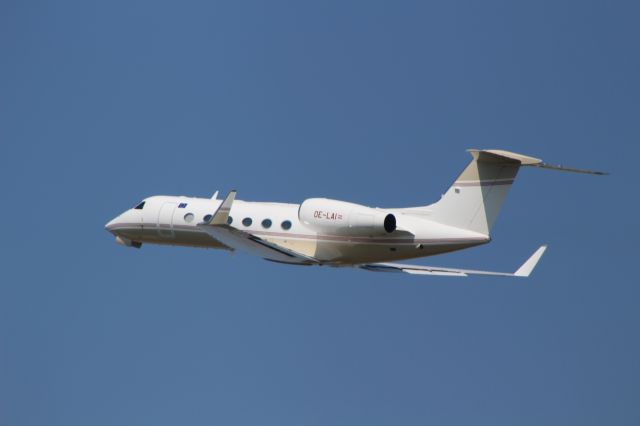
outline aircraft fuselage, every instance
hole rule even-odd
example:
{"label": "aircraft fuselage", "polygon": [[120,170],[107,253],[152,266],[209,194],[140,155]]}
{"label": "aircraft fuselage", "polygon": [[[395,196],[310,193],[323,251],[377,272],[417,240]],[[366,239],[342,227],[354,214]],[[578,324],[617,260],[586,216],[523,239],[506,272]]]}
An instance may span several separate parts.
{"label": "aircraft fuselage", "polygon": [[[300,204],[261,202],[251,202],[235,200],[229,214],[229,225],[268,241],[318,260],[324,264],[339,265],[351,265],[414,258],[449,252],[487,243],[490,239],[485,235],[436,223],[411,214],[406,214],[400,209],[385,209],[397,217],[397,229],[389,233],[375,235],[321,232],[299,219]],[[231,249],[203,230],[200,225],[221,206],[222,200],[177,196],[154,196],[145,199],[144,203],[126,211],[108,223],[106,227],[121,243],[138,247],[143,243],[222,249]],[[318,217],[328,220],[336,219],[335,212],[319,211],[313,213]]]}

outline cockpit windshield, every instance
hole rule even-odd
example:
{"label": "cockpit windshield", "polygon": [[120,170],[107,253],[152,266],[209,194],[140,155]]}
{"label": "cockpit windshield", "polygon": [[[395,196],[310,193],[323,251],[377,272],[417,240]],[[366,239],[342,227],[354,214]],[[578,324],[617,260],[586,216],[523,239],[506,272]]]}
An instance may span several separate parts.
{"label": "cockpit windshield", "polygon": [[144,208],[145,202],[146,201],[144,201],[140,203],[135,207],[133,208],[136,209],[142,210]]}

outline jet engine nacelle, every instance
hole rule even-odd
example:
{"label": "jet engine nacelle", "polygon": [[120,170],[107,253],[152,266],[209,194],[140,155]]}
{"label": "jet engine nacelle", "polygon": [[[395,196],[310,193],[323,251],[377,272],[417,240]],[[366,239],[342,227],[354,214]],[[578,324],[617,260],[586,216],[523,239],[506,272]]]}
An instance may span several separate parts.
{"label": "jet engine nacelle", "polygon": [[352,235],[383,235],[391,233],[396,229],[396,219],[394,215],[384,211],[352,203],[342,201],[320,198],[306,199],[300,206],[298,214],[300,221],[310,228],[318,232],[323,232],[331,234]]}

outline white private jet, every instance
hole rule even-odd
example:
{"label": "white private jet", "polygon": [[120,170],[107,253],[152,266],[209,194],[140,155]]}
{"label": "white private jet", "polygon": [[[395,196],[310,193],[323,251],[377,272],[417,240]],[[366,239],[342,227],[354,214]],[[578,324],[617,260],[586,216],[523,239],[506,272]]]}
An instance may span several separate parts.
{"label": "white private jet", "polygon": [[536,158],[501,150],[469,150],[473,159],[438,202],[427,206],[403,208],[373,208],[348,202],[321,198],[306,199],[302,204],[240,201],[235,199],[236,191],[232,191],[221,201],[217,191],[211,199],[177,196],[151,196],[107,223],[106,229],[115,235],[117,242],[125,246],[139,248],[145,243],[175,245],[232,250],[240,249],[274,262],[302,265],[354,266],[370,271],[403,272],[411,274],[457,276],[482,275],[528,277],[547,248],[543,244],[513,273],[483,271],[394,263],[390,261],[428,256],[467,248],[490,242],[490,230],[520,167],[529,166],[600,175],[607,173],[549,165]]}

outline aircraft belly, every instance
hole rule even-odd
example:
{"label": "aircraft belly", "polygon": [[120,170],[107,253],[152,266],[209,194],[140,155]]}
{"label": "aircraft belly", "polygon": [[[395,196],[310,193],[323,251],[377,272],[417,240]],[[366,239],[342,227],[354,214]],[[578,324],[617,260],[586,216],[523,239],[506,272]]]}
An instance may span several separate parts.
{"label": "aircraft belly", "polygon": [[125,238],[134,241],[139,241],[142,235],[142,225],[138,226],[129,226],[117,229],[118,234]]}
{"label": "aircraft belly", "polygon": [[317,248],[315,258],[321,261],[329,263],[347,265],[391,261],[423,257],[450,252],[482,244],[483,242],[446,243],[426,245],[410,244],[374,244],[331,242],[319,242]]}
{"label": "aircraft belly", "polygon": [[141,242],[146,243],[173,245],[187,246],[207,248],[223,248],[228,248],[207,234],[196,230],[174,229],[174,233],[173,237],[161,236],[155,227],[144,228],[142,235]]}
{"label": "aircraft belly", "polygon": [[316,259],[322,263],[344,265],[381,262],[424,257],[458,250],[486,243],[487,241],[476,241],[470,240],[455,242],[435,242],[427,244],[420,244],[412,242],[394,243],[369,243],[361,241],[356,242],[348,241],[331,241],[311,239],[284,239],[280,237],[268,236],[261,236],[264,240]]}

